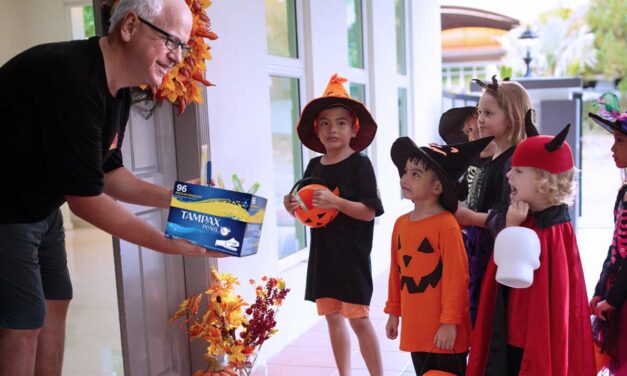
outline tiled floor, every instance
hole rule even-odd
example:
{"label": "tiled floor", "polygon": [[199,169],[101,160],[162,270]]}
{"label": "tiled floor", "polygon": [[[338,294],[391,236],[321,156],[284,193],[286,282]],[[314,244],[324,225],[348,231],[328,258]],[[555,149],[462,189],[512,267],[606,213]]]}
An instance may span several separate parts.
{"label": "tiled floor", "polygon": [[123,370],[115,276],[111,236],[99,230],[81,228],[66,232],[66,241],[68,252],[68,265],[74,288],[74,296],[68,313],[63,376],[104,376],[123,375]]}
{"label": "tiled floor", "polygon": [[[268,375],[275,376],[299,375],[306,376],[331,376],[338,375],[331,348],[326,321],[322,318],[317,324],[295,341],[288,346],[280,353],[268,361]],[[409,353],[398,351],[398,340],[392,341],[385,337],[385,327],[387,320],[387,315],[383,313],[387,292],[387,272],[375,278],[374,283],[375,287],[371,307],[371,320],[377,334],[382,353],[384,376],[404,376],[415,375]],[[369,374],[359,351],[356,336],[351,332],[351,345],[352,355],[351,360],[353,376],[364,376]]]}

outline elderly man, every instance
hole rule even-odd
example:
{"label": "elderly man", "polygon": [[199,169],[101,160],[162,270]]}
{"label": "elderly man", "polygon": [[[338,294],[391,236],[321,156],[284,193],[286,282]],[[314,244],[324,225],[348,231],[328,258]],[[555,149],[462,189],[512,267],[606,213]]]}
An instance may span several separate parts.
{"label": "elderly man", "polygon": [[138,179],[123,166],[120,150],[130,106],[129,88],[141,84],[159,85],[164,75],[182,58],[192,27],[192,15],[184,0],[121,0],[114,11],[109,35],[101,38],[36,46],[18,55],[0,68],[0,159],[3,163],[0,191],[0,375],[61,375],[66,315],[72,291],[66,260],[63,230],[59,207],[65,200],[76,215],[115,236],[143,247],[170,254],[218,256],[183,240],[166,239],[160,232],[117,204],[115,200],[167,209],[171,191]]}

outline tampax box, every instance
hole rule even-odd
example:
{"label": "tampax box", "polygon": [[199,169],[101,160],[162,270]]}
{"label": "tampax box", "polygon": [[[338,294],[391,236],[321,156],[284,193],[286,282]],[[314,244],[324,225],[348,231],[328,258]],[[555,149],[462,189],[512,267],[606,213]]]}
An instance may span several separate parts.
{"label": "tampax box", "polygon": [[168,220],[165,231],[165,236],[169,238],[184,239],[208,249],[240,257],[251,255],[257,252],[267,200],[262,197],[246,193],[177,181],[174,186]]}

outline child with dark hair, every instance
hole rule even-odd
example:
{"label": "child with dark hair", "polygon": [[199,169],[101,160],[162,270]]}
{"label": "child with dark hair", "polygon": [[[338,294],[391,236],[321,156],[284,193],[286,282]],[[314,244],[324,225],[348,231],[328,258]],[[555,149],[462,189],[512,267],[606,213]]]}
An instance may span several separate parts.
{"label": "child with dark hair", "polygon": [[[351,343],[346,323],[348,322],[358,338],[360,351],[371,375],[379,376],[383,374],[381,355],[375,332],[369,317],[369,307],[373,290],[370,260],[374,228],[374,218],[384,212],[378,193],[375,174],[369,158],[360,152],[372,142],[376,133],[377,125],[366,107],[360,102],[350,98],[343,85],[346,80],[333,74],[323,96],[313,100],[304,108],[297,126],[298,135],[302,143],[313,151],[323,154],[310,160],[303,177],[314,177],[323,180],[329,189],[319,189],[314,192],[312,203],[315,208],[338,209],[338,216],[325,226],[311,229],[305,298],[316,303],[318,314],[326,317],[333,352],[340,376],[351,374]],[[292,215],[299,204],[290,193],[284,196],[284,207]],[[339,189],[339,196],[332,193],[335,188]]]}
{"label": "child with dark hair", "polygon": [[[590,302],[590,308],[595,316],[593,327],[595,340],[602,352],[608,354],[610,360],[607,367],[612,375],[627,375],[627,305],[625,301],[627,294],[627,269],[625,261],[627,257],[627,240],[623,234],[627,234],[627,181],[623,172],[623,183],[618,192],[614,208],[615,228],[613,236],[593,297]],[[617,167],[623,169],[627,168],[627,112],[621,112],[618,103],[618,98],[609,92],[600,97],[598,103],[598,115],[592,113],[588,114],[594,122],[613,134],[614,138],[614,143],[611,149],[614,161]]]}
{"label": "child with dark hair", "polygon": [[491,140],[491,138],[481,139],[470,143],[442,146],[417,147],[409,137],[402,137],[395,141],[391,150],[391,157],[399,172],[403,196],[414,203],[414,210],[398,218],[394,227],[391,244],[391,260],[387,300],[385,310],[389,315],[386,331],[388,338],[395,339],[398,335],[399,319],[401,323],[400,349],[410,352],[416,373],[421,374],[429,370],[438,370],[464,375],[470,332],[470,322],[468,312],[468,264],[460,228],[453,214],[458,206],[458,194],[454,183],[464,171],[468,165]]}

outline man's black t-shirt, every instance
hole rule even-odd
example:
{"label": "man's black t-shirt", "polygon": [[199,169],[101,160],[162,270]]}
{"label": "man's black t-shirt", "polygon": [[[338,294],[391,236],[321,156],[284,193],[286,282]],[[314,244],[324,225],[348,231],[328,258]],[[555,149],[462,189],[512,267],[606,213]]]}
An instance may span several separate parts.
{"label": "man's black t-shirt", "polygon": [[103,193],[103,174],[122,166],[121,146],[130,106],[130,89],[121,89],[114,98],[109,92],[102,53],[99,46],[99,38],[95,37],[88,40],[46,44],[34,47],[18,55],[0,68],[0,160],[2,164],[2,182],[0,186],[0,223],[28,223],[38,221],[45,218],[65,201],[65,195],[94,196]]}

